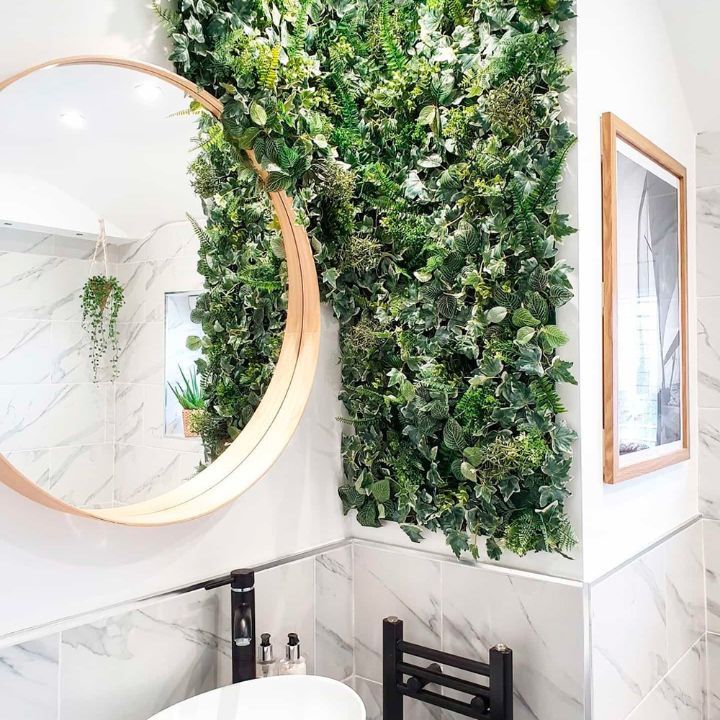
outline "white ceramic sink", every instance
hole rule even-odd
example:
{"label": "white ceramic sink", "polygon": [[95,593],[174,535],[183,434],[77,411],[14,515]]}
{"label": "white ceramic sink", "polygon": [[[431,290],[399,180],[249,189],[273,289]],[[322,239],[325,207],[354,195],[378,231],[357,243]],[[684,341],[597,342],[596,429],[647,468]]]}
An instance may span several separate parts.
{"label": "white ceramic sink", "polygon": [[366,720],[365,708],[360,698],[351,688],[337,681],[317,676],[281,676],[243,682],[206,693],[177,704],[153,716],[150,720]]}

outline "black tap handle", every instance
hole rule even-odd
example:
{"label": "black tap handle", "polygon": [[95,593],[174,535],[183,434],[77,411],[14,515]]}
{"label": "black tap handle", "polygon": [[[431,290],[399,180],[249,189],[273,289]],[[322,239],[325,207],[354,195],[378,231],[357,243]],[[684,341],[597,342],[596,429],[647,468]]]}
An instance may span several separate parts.
{"label": "black tap handle", "polygon": [[255,607],[254,572],[249,570],[236,570],[231,573],[231,599],[232,665],[233,683],[239,682],[255,678],[256,670],[256,656],[254,632],[255,628]]}

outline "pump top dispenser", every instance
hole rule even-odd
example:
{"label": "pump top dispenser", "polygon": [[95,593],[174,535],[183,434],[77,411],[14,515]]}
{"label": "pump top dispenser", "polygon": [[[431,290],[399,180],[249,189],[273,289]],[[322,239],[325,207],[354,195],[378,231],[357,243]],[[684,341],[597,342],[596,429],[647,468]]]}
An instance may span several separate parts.
{"label": "pump top dispenser", "polygon": [[300,644],[297,633],[289,633],[286,648],[286,658],[280,662],[279,675],[303,675],[307,674],[307,666],[305,658],[301,655]]}
{"label": "pump top dispenser", "polygon": [[278,661],[274,659],[272,645],[270,641],[272,637],[267,632],[261,635],[261,642],[258,649],[258,656],[256,677],[260,679],[278,675]]}

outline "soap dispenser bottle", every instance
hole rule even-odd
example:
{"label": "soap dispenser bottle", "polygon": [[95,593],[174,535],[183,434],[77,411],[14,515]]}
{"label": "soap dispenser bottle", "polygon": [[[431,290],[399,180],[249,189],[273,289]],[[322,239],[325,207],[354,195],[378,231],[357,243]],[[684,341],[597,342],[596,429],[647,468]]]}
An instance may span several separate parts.
{"label": "soap dispenser bottle", "polygon": [[288,635],[288,642],[286,646],[286,658],[280,662],[279,675],[305,675],[307,672],[306,659],[300,654],[300,645],[298,636],[295,632]]}
{"label": "soap dispenser bottle", "polygon": [[261,636],[261,642],[259,648],[256,677],[259,679],[266,678],[278,675],[278,661],[273,658],[273,648],[270,641],[271,637],[270,634],[264,633]]}

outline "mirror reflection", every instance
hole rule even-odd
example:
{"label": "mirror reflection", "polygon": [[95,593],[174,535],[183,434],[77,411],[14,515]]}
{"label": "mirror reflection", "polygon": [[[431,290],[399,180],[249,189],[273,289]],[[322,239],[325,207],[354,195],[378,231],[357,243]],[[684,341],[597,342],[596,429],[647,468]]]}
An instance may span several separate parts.
{"label": "mirror reflection", "polygon": [[0,93],[0,451],[26,476],[61,499],[79,507],[110,507],[146,500],[178,486],[200,468],[206,459],[196,426],[205,400],[195,364],[201,332],[191,313],[204,287],[197,270],[198,240],[188,217],[203,218],[202,206],[191,185],[187,169],[197,152],[198,118],[183,91],[160,78],[132,69],[95,65],[50,67],[22,78]]}

